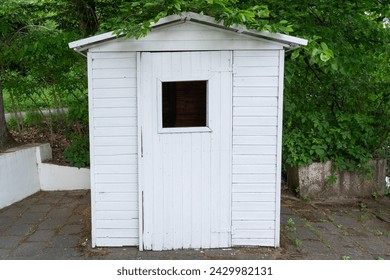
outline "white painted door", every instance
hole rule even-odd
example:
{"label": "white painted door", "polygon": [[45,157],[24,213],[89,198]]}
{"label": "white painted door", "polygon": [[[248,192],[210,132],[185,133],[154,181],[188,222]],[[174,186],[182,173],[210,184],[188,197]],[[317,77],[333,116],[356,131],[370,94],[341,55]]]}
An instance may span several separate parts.
{"label": "white painted door", "polygon": [[[230,51],[219,51],[215,52],[184,52],[140,53],[140,99],[139,110],[140,138],[141,148],[139,161],[140,165],[141,221],[142,236],[140,241],[144,250],[165,250],[181,248],[219,248],[231,246],[231,169],[232,147],[232,77],[231,64],[232,55]],[[199,126],[165,127],[165,102],[163,97],[164,85],[172,83],[191,87],[175,94],[176,98],[180,98],[181,94],[187,94],[198,82],[206,86],[206,110],[199,114],[205,114],[205,123]],[[192,106],[187,99],[185,106]]]}

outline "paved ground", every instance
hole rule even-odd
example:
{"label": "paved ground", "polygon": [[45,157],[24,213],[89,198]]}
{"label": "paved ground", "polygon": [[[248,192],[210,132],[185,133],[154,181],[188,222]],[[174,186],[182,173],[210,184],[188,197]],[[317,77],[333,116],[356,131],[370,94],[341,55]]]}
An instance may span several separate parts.
{"label": "paved ground", "polygon": [[292,196],[284,195],[282,201],[282,217],[281,248],[237,248],[225,250],[182,250],[162,252],[138,252],[137,248],[130,247],[124,248],[107,248],[91,249],[89,236],[90,228],[89,202],[90,196],[88,191],[72,191],[70,192],[40,192],[7,208],[0,210],[0,259],[135,259],[390,259],[390,196],[376,200],[370,199],[340,204],[323,204],[300,201]]}

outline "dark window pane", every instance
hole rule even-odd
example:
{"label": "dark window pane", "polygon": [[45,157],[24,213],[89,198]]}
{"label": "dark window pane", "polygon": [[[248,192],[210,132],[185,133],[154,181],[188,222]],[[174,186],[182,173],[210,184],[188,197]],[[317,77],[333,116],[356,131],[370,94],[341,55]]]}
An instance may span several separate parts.
{"label": "dark window pane", "polygon": [[207,124],[206,118],[207,110],[207,81],[184,81],[180,82],[162,82],[162,104],[163,124],[163,128],[176,127],[205,127]]}

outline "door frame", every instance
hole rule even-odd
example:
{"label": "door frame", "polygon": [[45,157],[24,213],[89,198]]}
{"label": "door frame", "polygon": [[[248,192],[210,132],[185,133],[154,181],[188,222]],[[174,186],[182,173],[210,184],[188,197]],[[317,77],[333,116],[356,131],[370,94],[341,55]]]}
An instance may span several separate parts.
{"label": "door frame", "polygon": [[139,241],[138,248],[139,246],[139,251],[143,251],[143,239],[144,223],[143,219],[144,215],[144,205],[143,201],[144,195],[143,196],[144,184],[144,180],[143,176],[144,172],[143,149],[142,129],[143,119],[143,109],[141,97],[141,75],[142,71],[141,66],[141,60],[142,52],[137,52],[136,57],[136,68],[137,102],[137,138],[138,145],[137,150],[138,154],[137,158],[138,168],[138,220],[139,218],[138,225],[139,229],[138,233],[139,237],[138,236]]}
{"label": "door frame", "polygon": [[[142,94],[142,60],[142,53],[155,53],[148,51],[138,51],[136,54],[136,63],[137,67],[136,74],[136,83],[137,87],[136,91],[137,101],[137,135],[138,145],[137,149],[138,153],[138,212],[139,237],[138,235],[139,242],[138,246],[140,251],[144,251],[144,242],[143,238],[144,230],[144,195],[145,183],[144,179],[145,169],[143,157],[143,133],[142,131],[144,123],[144,115],[143,117],[144,110]],[[232,111],[233,109],[233,96],[232,92],[233,88],[233,51],[230,50],[230,62],[229,71],[231,75],[230,96],[231,98],[230,103],[231,117],[233,117]],[[186,77],[180,80],[209,80],[215,74],[211,72],[202,74],[195,77]],[[169,129],[165,128],[163,132],[160,128],[160,119],[158,119],[159,128],[158,129],[158,133],[173,133],[188,132],[180,128],[180,131],[168,131]],[[196,127],[187,129],[196,129],[196,132],[212,132],[212,128],[209,128],[209,123],[207,123],[207,128],[202,128]],[[209,116],[210,105],[209,100],[209,94],[207,94],[207,115]],[[211,51],[207,50],[197,50],[193,52],[220,52],[218,51],[226,52],[226,50]],[[230,179],[230,202],[231,204],[232,186],[232,176]],[[156,82],[160,83],[166,81],[170,81],[169,79],[163,80],[157,79]],[[231,218],[232,205],[230,205],[230,219]],[[230,235],[232,229],[230,223]],[[193,51],[182,51],[187,53]],[[157,93],[159,98],[162,98],[158,95],[162,93]],[[230,175],[232,170],[230,165]],[[230,121],[232,127],[232,118]],[[209,87],[207,87],[207,91],[209,91]],[[231,243],[231,235],[230,237],[230,245]]]}

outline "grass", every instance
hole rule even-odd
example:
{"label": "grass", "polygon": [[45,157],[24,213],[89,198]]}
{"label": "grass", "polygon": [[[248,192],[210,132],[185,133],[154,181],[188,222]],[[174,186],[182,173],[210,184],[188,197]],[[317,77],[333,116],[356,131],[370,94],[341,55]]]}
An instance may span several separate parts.
{"label": "grass", "polygon": [[297,238],[296,237],[293,241],[293,243],[297,248],[298,246],[298,248],[302,246],[303,242],[303,241]]}
{"label": "grass", "polygon": [[296,232],[297,230],[294,220],[291,218],[290,217],[287,221],[286,227],[285,225],[287,231],[290,232]]}

